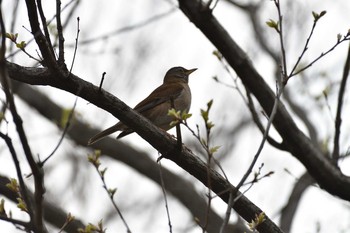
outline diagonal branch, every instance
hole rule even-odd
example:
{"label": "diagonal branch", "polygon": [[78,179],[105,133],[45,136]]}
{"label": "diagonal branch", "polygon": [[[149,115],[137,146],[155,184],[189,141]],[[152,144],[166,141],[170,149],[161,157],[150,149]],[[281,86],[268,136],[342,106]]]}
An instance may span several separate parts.
{"label": "diagonal branch", "polygon": [[[7,103],[13,119],[19,137],[27,160],[32,171],[34,175],[35,181],[35,185],[38,190],[37,194],[43,190],[42,185],[42,177],[36,164],[33,158],[22,123],[23,123],[21,118],[17,111],[14,99],[10,87],[8,76],[8,71],[6,65],[5,57],[6,43],[5,44],[6,33],[5,24],[3,20],[2,9],[0,9],[0,19],[2,39],[1,41],[0,62],[0,81],[3,90],[5,94]],[[35,204],[29,200],[27,192],[22,176],[18,160],[16,155],[9,137],[3,137],[7,144],[12,154],[18,176],[19,181],[22,188],[21,192],[24,200],[27,206],[28,213],[30,217],[30,220],[34,229],[42,229],[43,225],[41,221],[41,213],[40,204]]]}
{"label": "diagonal branch", "polygon": [[57,70],[57,66],[53,52],[53,50],[50,44],[46,39],[46,38],[40,28],[40,25],[38,17],[37,8],[35,2],[35,0],[26,0],[27,9],[29,21],[31,26],[32,33],[37,44],[38,45],[45,62],[46,63],[42,64],[52,69]]}
{"label": "diagonal branch", "polygon": [[[79,93],[79,96],[99,107],[109,112],[119,119],[128,126],[132,128],[143,138],[162,154],[166,158],[170,159],[205,185],[207,185],[208,175],[210,176],[212,189],[221,199],[227,203],[230,195],[226,190],[235,190],[235,187],[217,172],[211,169],[208,170],[207,165],[190,151],[187,147],[183,147],[180,153],[178,149],[177,141],[168,134],[154,125],[146,119],[137,113],[117,98],[110,94],[87,82],[72,74],[69,79],[62,80],[46,68],[32,68],[28,69],[12,63],[7,63],[10,73],[10,77],[18,81],[24,82],[37,85],[49,85],[66,91],[75,94]],[[240,198],[233,207],[246,221],[250,222],[256,218],[262,211],[243,195],[239,191],[237,194]],[[266,216],[265,221],[256,228],[261,232],[283,232]]]}
{"label": "diagonal branch", "polygon": [[[159,165],[146,154],[135,149],[119,141],[112,138],[108,138],[93,145],[93,149],[99,149],[103,151],[103,156],[106,156],[114,160],[119,161],[134,169],[159,185],[161,182],[158,170]],[[198,218],[200,226],[204,222],[205,214],[202,210],[206,208],[207,203],[203,196],[198,194],[192,183],[180,176],[163,167],[162,171],[164,183],[172,185],[166,185],[166,191],[170,193],[175,197],[191,212],[192,216]],[[61,114],[64,109],[53,102],[45,95],[28,85],[17,82],[13,82],[14,90],[22,100],[35,109],[44,117],[54,123],[59,122]],[[66,136],[69,136],[77,145],[85,146],[90,134],[93,135],[101,130],[91,129],[87,124],[82,122],[78,119],[75,119],[70,126]],[[215,211],[211,210],[209,214],[209,224],[207,229],[209,233],[217,233],[217,230],[222,223],[222,219]],[[231,233],[248,231],[246,229],[236,230],[233,224],[229,224],[225,229]]]}
{"label": "diagonal branch", "polygon": [[342,79],[338,96],[338,103],[336,116],[335,121],[335,127],[334,146],[333,153],[332,157],[334,164],[337,164],[339,157],[340,152],[339,151],[339,139],[340,137],[341,117],[343,102],[343,100],[345,92],[346,83],[349,75],[350,65],[350,43],[349,46],[347,58],[344,66],[343,75]]}
{"label": "diagonal branch", "polygon": [[60,64],[64,64],[65,60],[64,55],[64,42],[63,29],[61,19],[61,2],[60,0],[56,0],[56,20],[58,37],[59,49],[58,63]]}
{"label": "diagonal branch", "polygon": [[281,214],[280,225],[283,231],[287,232],[287,233],[291,231],[291,228],[293,221],[295,215],[302,196],[305,192],[305,190],[309,187],[314,183],[314,179],[306,172],[298,179],[294,187],[287,203],[283,208],[281,212]]}
{"label": "diagonal branch", "polygon": [[[198,8],[199,1],[195,0],[179,0],[180,8],[184,13],[203,33],[214,45],[219,50],[226,60],[235,71],[244,84],[256,98],[266,113],[270,115],[275,99],[275,95],[271,89],[253,66],[247,56],[210,12],[202,11]],[[350,178],[341,173],[341,171],[331,163],[329,159],[324,156],[320,148],[315,147],[308,137],[298,128],[290,115],[285,108],[282,102],[280,102],[273,123],[274,126],[282,138],[288,151],[300,161],[323,189],[346,200],[350,200]]]}

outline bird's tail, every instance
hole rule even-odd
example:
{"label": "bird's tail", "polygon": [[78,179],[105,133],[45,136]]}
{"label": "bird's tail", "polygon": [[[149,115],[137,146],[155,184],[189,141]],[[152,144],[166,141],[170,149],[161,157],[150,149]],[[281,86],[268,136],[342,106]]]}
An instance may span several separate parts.
{"label": "bird's tail", "polygon": [[94,143],[111,134],[119,130],[123,130],[121,129],[121,125],[118,123],[114,125],[101,132],[97,134],[91,138],[89,139],[88,144],[89,145],[93,144]]}

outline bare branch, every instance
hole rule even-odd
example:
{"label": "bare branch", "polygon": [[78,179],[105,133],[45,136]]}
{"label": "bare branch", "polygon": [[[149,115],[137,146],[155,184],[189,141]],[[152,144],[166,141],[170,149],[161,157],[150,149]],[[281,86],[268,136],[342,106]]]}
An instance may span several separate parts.
{"label": "bare branch", "polygon": [[[34,214],[32,208],[32,203],[30,199],[29,198],[28,190],[24,182],[20,165],[16,152],[13,146],[11,138],[4,134],[0,132],[0,137],[4,140],[8,147],[14,163],[16,170],[17,176],[20,186],[20,192],[24,201],[26,204],[28,211],[29,216],[31,217],[31,221],[33,221],[33,218]],[[28,229],[32,229],[33,225],[28,223],[29,224],[24,225],[20,224],[23,226],[28,226],[27,230]]]}
{"label": "bare branch", "polygon": [[48,45],[48,49],[52,51],[50,52],[54,55],[55,54],[53,48],[51,41],[50,34],[48,30],[48,25],[46,21],[46,19],[42,6],[41,0],[37,0],[37,7],[39,12],[40,18],[42,23],[45,36]]}
{"label": "bare branch", "polygon": [[349,75],[350,63],[350,43],[349,46],[347,58],[344,66],[343,75],[339,91],[338,98],[338,102],[336,115],[335,122],[335,127],[334,146],[333,153],[332,157],[334,164],[337,164],[339,157],[340,154],[339,149],[339,139],[340,137],[341,117],[343,102],[343,100],[345,92],[346,83]]}
{"label": "bare branch", "polygon": [[77,32],[75,42],[76,40],[75,44],[73,57],[71,66],[69,72],[68,76],[67,76],[68,78],[71,73],[74,65],[74,64],[76,56],[77,49],[78,47],[78,43],[80,31],[80,19],[81,18],[77,17]]}
{"label": "bare branch", "polygon": [[[127,26],[114,30],[103,35],[100,35],[94,38],[93,38],[82,40],[79,43],[80,46],[85,45],[96,42],[97,41],[105,40],[113,36],[132,31],[158,21],[159,20],[170,15],[175,12],[178,9],[174,7],[167,11],[158,15],[156,15],[150,18],[135,24]],[[71,44],[67,44],[68,47],[72,47],[75,45]]]}
{"label": "bare branch", "polygon": [[[42,207],[43,195],[45,191],[43,185],[43,172],[41,168],[37,165],[32,155],[31,149],[28,142],[26,134],[23,127],[23,122],[19,114],[18,114],[14,99],[10,87],[5,60],[5,48],[6,50],[5,41],[5,36],[6,32],[3,20],[2,12],[0,8],[0,18],[2,37],[2,48],[0,56],[0,69],[1,83],[6,96],[7,101],[9,104],[10,111],[12,115],[14,123],[16,126],[17,132],[19,137],[27,160],[34,176],[35,188],[35,203],[29,202],[29,198],[25,199],[30,217],[34,230],[40,233],[47,231],[43,222],[43,216]],[[31,205],[33,204],[33,208]]]}
{"label": "bare branch", "polygon": [[[160,181],[158,164],[148,154],[141,152],[122,142],[110,137],[94,145],[93,149],[101,149],[105,156],[113,160],[121,162],[134,169],[141,174],[160,185]],[[166,190],[179,200],[188,210],[193,216],[197,218],[200,224],[204,222],[205,217],[203,211],[207,205],[206,201],[202,195],[197,192],[193,184],[193,181],[189,181],[182,176],[180,176],[163,167],[162,169],[163,179],[165,184],[172,184],[165,186]],[[18,82],[14,82],[14,87],[19,97],[33,108],[37,110],[41,115],[49,120],[54,124],[60,121],[60,117],[65,109],[52,102],[49,98],[32,87]],[[90,135],[94,135],[101,130],[95,129],[91,129],[90,126],[76,118],[72,123],[67,133],[70,139],[79,145],[85,147]],[[217,230],[222,223],[222,218],[212,209],[209,215],[210,221],[207,229],[209,233],[217,233]],[[240,227],[236,228],[234,224],[230,224],[225,228],[230,232],[240,233],[248,230]],[[56,220],[53,213],[51,221]],[[45,214],[51,213],[53,211],[45,211]]]}
{"label": "bare branch", "polygon": [[[73,74],[67,79],[63,80],[50,72],[44,68],[38,68],[33,72],[40,75],[33,76],[29,74],[32,72],[26,73],[30,76],[24,75],[26,69],[21,69],[17,64],[7,63],[10,71],[10,77],[15,79],[37,84],[51,85],[75,94],[79,92],[79,96],[111,113],[127,125],[131,127],[143,138],[167,158],[173,161],[185,170],[194,176],[207,187],[208,175],[208,166],[190,151],[190,150],[183,146],[181,154],[177,148],[177,141],[168,134],[152,124],[146,119],[131,109],[117,98],[104,91],[100,92],[98,87],[79,78]],[[209,174],[211,178],[212,187],[212,191],[216,193],[221,193],[220,198],[228,203],[229,194],[225,190],[236,189],[227,180],[214,170],[209,169]],[[252,203],[243,195],[233,207],[239,214],[249,222],[262,212],[259,208]],[[266,220],[257,228],[262,232],[282,232],[266,215]],[[10,67],[15,68],[13,71]],[[238,191],[237,195],[241,195]],[[24,73],[20,74],[22,70]]]}
{"label": "bare branch", "polygon": [[302,196],[307,188],[315,182],[313,178],[307,173],[304,173],[297,181],[289,197],[288,203],[284,206],[281,212],[281,216],[280,225],[283,231],[287,233],[290,232],[293,220],[299,204]]}
{"label": "bare branch", "polygon": [[[166,212],[167,214],[169,228],[169,232],[172,233],[172,225],[170,215],[168,204],[166,191],[165,186],[165,185],[163,177],[161,161],[158,161],[159,166],[159,173],[161,184],[162,191],[164,199]],[[179,123],[178,126],[176,127],[179,127]],[[171,185],[170,183],[169,185]]]}
{"label": "bare branch", "polygon": [[19,225],[25,228],[26,229],[30,229],[30,223],[20,220],[15,219],[0,215],[0,220],[2,220],[8,222],[9,222],[15,225]]}
{"label": "bare branch", "polygon": [[[31,26],[32,33],[37,44],[45,61],[45,65],[51,69],[58,70],[57,65],[51,44],[44,35],[41,30],[40,27],[37,11],[35,0],[26,0],[27,9],[29,21]],[[47,28],[45,24],[44,29],[45,27]]]}
{"label": "bare branch", "polygon": [[[273,108],[276,96],[264,80],[252,65],[246,54],[243,51],[230,36],[213,15],[208,14],[208,12],[203,12],[198,9],[198,1],[194,0],[190,1],[183,0],[179,0],[180,8],[184,13],[207,37],[222,54],[230,65],[236,72],[244,84],[256,98],[266,113],[270,114]],[[281,102],[277,105],[277,113],[274,119],[273,124],[275,128],[282,138],[286,147],[291,154],[301,161],[310,173],[321,186],[329,192],[339,196],[346,200],[350,200],[350,178],[346,176],[331,163],[324,155],[320,148],[315,147],[308,137],[299,129]]]}
{"label": "bare branch", "polygon": [[59,46],[59,50],[58,63],[63,65],[65,61],[64,54],[64,40],[62,24],[61,19],[61,2],[60,0],[56,0],[56,19],[58,38]]}

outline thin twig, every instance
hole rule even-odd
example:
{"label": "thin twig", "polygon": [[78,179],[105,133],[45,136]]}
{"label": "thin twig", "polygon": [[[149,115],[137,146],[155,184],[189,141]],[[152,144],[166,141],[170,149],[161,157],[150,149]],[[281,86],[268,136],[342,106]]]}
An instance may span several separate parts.
{"label": "thin twig", "polygon": [[[74,0],[72,0],[66,4],[61,10],[62,13],[70,4],[74,2],[78,3],[80,1]],[[22,50],[17,50],[9,54],[6,58],[7,59],[8,59],[14,56],[19,52]],[[54,15],[47,23],[48,26],[56,17],[56,15]],[[33,42],[35,38],[34,37],[27,41],[26,43],[27,45]],[[23,29],[24,28],[31,34],[33,33],[25,27],[23,25]],[[55,43],[54,46],[56,45]],[[13,31],[12,29],[11,31]]]}
{"label": "thin twig", "polygon": [[[174,6],[174,7],[167,11],[163,13],[161,13],[150,18],[135,24],[123,27],[107,33],[106,34],[97,36],[93,38],[80,41],[80,46],[89,44],[98,41],[102,41],[114,36],[124,33],[129,32],[134,30],[148,25],[154,22],[157,22],[158,20],[170,15],[170,14],[175,12],[179,9],[178,8]],[[71,47],[75,46],[72,44],[67,44],[67,46]]]}
{"label": "thin twig", "polygon": [[31,223],[27,222],[24,221],[11,218],[1,215],[0,216],[0,220],[1,220],[12,223],[12,224],[17,225],[23,226],[26,229],[30,229],[30,224]]}
{"label": "thin twig", "polygon": [[103,72],[99,87],[99,92],[102,92],[102,87],[106,73],[107,72]]}
{"label": "thin twig", "polygon": [[281,11],[280,4],[279,0],[274,0],[275,4],[277,8],[279,21],[279,36],[281,49],[282,57],[282,69],[281,73],[282,75],[281,79],[277,79],[279,88],[284,84],[281,83],[285,81],[283,80],[287,80],[287,73],[288,73],[287,69],[286,54],[283,37],[283,17]]}
{"label": "thin twig", "polygon": [[[29,216],[31,217],[31,222],[33,219],[33,215],[34,215],[29,197],[28,191],[23,178],[21,169],[20,164],[18,159],[17,154],[13,146],[12,141],[10,137],[0,132],[0,137],[3,138],[8,147],[14,163],[16,169],[17,177],[19,182],[20,188],[20,192],[21,196],[26,204]],[[30,224],[29,224],[27,229],[29,229]],[[0,216],[1,218],[1,214]]]}
{"label": "thin twig", "polygon": [[98,168],[98,167],[95,166],[96,170],[98,173],[100,177],[103,184],[103,187],[107,193],[111,201],[113,206],[117,212],[121,219],[127,230],[127,233],[131,233],[131,231],[127,223],[115,201],[113,197],[113,195],[108,188],[106,183],[105,180],[104,175],[102,175]]}
{"label": "thin twig", "polygon": [[[256,153],[253,158],[252,162],[236,187],[237,192],[242,186],[251,173],[264,147],[266,141],[268,137],[269,131],[272,125],[272,123],[277,112],[278,107],[280,100],[280,98],[283,92],[285,86],[282,81],[287,73],[287,68],[286,55],[284,47],[283,36],[283,26],[282,28],[283,21],[282,23],[283,18],[281,14],[279,0],[274,0],[275,4],[277,8],[279,20],[279,28],[278,32],[280,39],[280,44],[282,52],[282,70],[281,72],[282,78],[277,78],[276,89],[276,95],[273,107],[272,108],[266,128],[263,137]],[[237,200],[237,198],[234,199]]]}
{"label": "thin twig", "polygon": [[348,53],[346,61],[344,66],[343,75],[339,91],[338,98],[338,102],[336,115],[335,122],[335,127],[334,146],[332,158],[335,165],[337,162],[339,158],[339,145],[340,131],[342,119],[341,118],[342,108],[343,104],[343,100],[345,92],[346,83],[349,75],[350,63],[350,44],[349,46]]}
{"label": "thin twig", "polygon": [[[12,13],[13,18],[12,19],[10,27],[10,32],[14,32],[17,18],[18,14],[17,11],[18,13],[19,6],[18,8],[19,2],[19,0],[15,0],[17,1],[14,1],[14,7]],[[11,52],[12,52],[14,47],[13,48],[14,44],[15,43],[11,43],[8,51]]]}
{"label": "thin twig", "polygon": [[234,203],[233,201],[234,199],[234,195],[232,191],[230,191],[230,193],[227,205],[225,217],[223,222],[220,228],[220,233],[224,233],[225,231],[226,226],[227,226],[231,215],[232,207]]}
{"label": "thin twig", "polygon": [[41,0],[37,0],[37,6],[42,23],[45,36],[48,46],[47,46],[51,52],[54,57],[54,52],[50,37],[50,34],[48,30],[48,24],[47,24],[45,15],[43,11]]}
{"label": "thin twig", "polygon": [[167,197],[165,189],[165,186],[163,176],[161,163],[160,161],[158,162],[159,166],[158,165],[159,169],[160,179],[162,191],[165,203],[165,205],[168,221],[169,228],[169,232],[172,233],[172,225],[170,215],[168,204]]}
{"label": "thin twig", "polygon": [[346,41],[350,40],[350,35],[345,35],[341,40],[337,40],[337,41],[330,49],[325,52],[323,52],[311,62],[307,65],[296,71],[287,78],[290,79],[292,77],[297,75],[310,67],[314,64],[319,60],[335,49],[337,46],[345,41]]}
{"label": "thin twig", "polygon": [[77,17],[77,32],[75,41],[75,45],[73,57],[71,66],[69,72],[68,76],[66,77],[69,77],[72,71],[74,64],[77,50],[78,46],[78,42],[80,31],[80,17]]}
{"label": "thin twig", "polygon": [[294,65],[294,66],[291,71],[288,77],[291,77],[299,64],[301,60],[305,54],[308,49],[308,46],[318,21],[316,20],[314,20],[312,27],[310,31],[309,36],[308,36],[303,49],[300,55],[297,60],[297,61]]}
{"label": "thin twig", "polygon": [[60,0],[56,0],[56,18],[57,30],[59,42],[59,51],[58,62],[60,65],[64,64],[65,61],[64,56],[64,40],[62,24],[61,19],[61,2]]}
{"label": "thin twig", "polygon": [[[22,143],[22,146],[30,166],[34,171],[38,171],[36,165],[31,153],[24,131],[22,124],[22,121],[20,117],[17,112],[12,93],[11,93],[7,76],[6,65],[5,61],[6,37],[6,31],[2,13],[2,9],[0,6],[0,22],[2,37],[1,41],[0,60],[0,80],[8,102],[10,111],[13,117],[13,120],[16,126],[18,134]],[[12,153],[16,168],[16,170],[21,187],[21,193],[25,202],[27,206],[29,216],[31,221],[35,221],[34,218],[34,213],[33,209],[32,204],[29,198],[19,165],[18,160],[15,152],[13,149]]]}
{"label": "thin twig", "polygon": [[283,92],[284,86],[282,86],[282,87],[279,91],[275,99],[271,114],[264,133],[263,136],[263,138],[255,155],[249,167],[244,175],[236,187],[238,191],[239,189],[245,182],[245,181],[248,177],[252,171],[254,166],[258,159],[261,153],[266,141],[267,140],[269,131],[272,125],[273,120],[277,112],[278,107],[280,99],[280,97]]}
{"label": "thin twig", "polygon": [[78,94],[77,96],[74,103],[72,110],[70,112],[66,123],[62,134],[60,139],[53,151],[41,162],[39,164],[40,166],[44,166],[44,165],[54,154],[58,149],[62,143],[64,139],[69,127],[74,115],[74,113],[76,106],[78,98]]}
{"label": "thin twig", "polygon": [[[188,125],[187,121],[183,121],[185,122],[181,122],[192,134],[198,141],[203,149],[204,149],[206,153],[209,153],[209,148],[206,148],[205,144],[203,142],[200,138],[200,132],[199,127],[200,126],[196,125],[197,132],[196,132]],[[218,160],[213,157],[213,160],[215,163],[219,168],[227,182],[229,182],[228,178]]]}

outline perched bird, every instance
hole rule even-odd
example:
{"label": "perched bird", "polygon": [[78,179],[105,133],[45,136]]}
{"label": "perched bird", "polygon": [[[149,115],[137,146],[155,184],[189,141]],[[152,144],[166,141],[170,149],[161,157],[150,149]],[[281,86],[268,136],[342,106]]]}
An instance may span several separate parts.
{"label": "perched bird", "polygon": [[[167,131],[171,128],[170,124],[173,119],[172,117],[168,115],[168,110],[172,108],[172,100],[175,108],[178,111],[189,111],[191,103],[191,94],[188,82],[189,75],[196,70],[196,68],[188,70],[182,67],[174,67],[169,69],[165,75],[162,85],[155,89],[151,94],[138,104],[135,106],[134,110],[150,120],[154,124],[160,128]],[[123,131],[118,135],[118,139],[134,132],[135,131],[121,122],[118,123],[94,136],[88,141],[88,146],[103,138],[117,131]]]}

